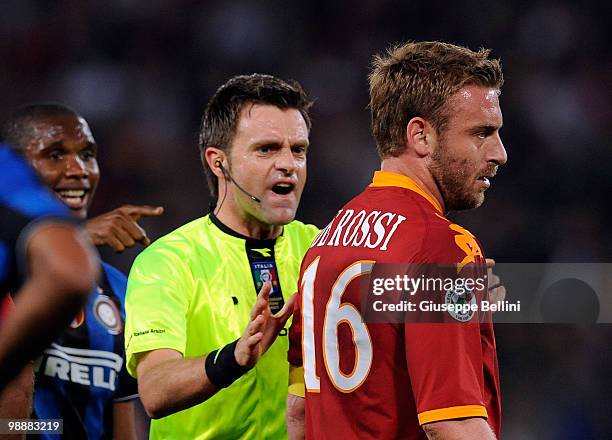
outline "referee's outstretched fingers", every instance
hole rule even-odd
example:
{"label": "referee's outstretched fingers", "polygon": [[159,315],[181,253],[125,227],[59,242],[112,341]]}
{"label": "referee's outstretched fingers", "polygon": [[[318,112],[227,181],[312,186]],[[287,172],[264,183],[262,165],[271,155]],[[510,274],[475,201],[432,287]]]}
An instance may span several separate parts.
{"label": "referee's outstretched fingers", "polygon": [[[287,321],[292,314],[294,305],[297,295],[294,293],[280,311],[274,315],[268,315],[263,330],[263,337],[261,343],[263,352],[267,351],[270,346],[272,345]],[[267,313],[270,313],[269,307]]]}
{"label": "referee's outstretched fingers", "polygon": [[248,336],[246,341],[248,347],[252,347],[261,341],[263,336],[263,332],[265,320],[262,315],[258,315],[255,319],[251,321],[247,327],[246,335]]}
{"label": "referee's outstretched fingers", "polygon": [[252,310],[251,315],[252,321],[258,314],[264,314],[267,310],[269,313],[269,295],[271,291],[271,285],[269,282],[265,282],[262,287],[258,295],[256,303]]}
{"label": "referee's outstretched fingers", "polygon": [[264,334],[263,330],[265,325],[265,319],[262,314],[258,314],[255,318],[250,321],[241,337],[238,341],[234,350],[234,355],[237,362],[240,366],[249,368],[253,367],[263,352],[261,344]]}

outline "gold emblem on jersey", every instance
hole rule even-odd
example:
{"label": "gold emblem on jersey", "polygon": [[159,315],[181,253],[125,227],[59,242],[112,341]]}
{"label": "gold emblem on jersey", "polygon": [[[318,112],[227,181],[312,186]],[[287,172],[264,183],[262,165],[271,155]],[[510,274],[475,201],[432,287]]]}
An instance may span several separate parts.
{"label": "gold emblem on jersey", "polygon": [[465,257],[458,264],[457,272],[459,273],[466,264],[471,263],[475,263],[477,257],[484,258],[482,251],[475,238],[469,231],[456,224],[450,224],[449,226],[451,230],[460,233],[454,237],[456,245],[465,253]]}

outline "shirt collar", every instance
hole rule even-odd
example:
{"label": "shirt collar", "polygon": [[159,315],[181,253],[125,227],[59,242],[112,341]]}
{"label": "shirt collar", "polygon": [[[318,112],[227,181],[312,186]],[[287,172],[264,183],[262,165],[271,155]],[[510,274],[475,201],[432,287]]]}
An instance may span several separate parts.
{"label": "shirt collar", "polygon": [[210,221],[219,229],[224,233],[228,235],[232,236],[256,245],[261,245],[274,246],[274,245],[278,239],[282,238],[284,231],[284,227],[281,233],[277,238],[271,239],[259,239],[251,237],[246,236],[232,229],[220,221],[214,212],[210,212],[209,215]]}
{"label": "shirt collar", "polygon": [[373,187],[387,187],[391,186],[404,188],[417,193],[429,201],[440,214],[443,214],[442,208],[437,201],[428,194],[413,180],[407,176],[385,171],[376,171],[373,178],[372,183],[368,186]]}

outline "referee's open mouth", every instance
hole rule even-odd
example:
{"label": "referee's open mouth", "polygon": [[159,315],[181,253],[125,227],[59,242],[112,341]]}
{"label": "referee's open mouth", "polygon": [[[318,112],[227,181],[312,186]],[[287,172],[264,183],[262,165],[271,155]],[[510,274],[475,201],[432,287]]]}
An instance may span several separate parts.
{"label": "referee's open mouth", "polygon": [[277,194],[280,195],[286,195],[290,193],[294,190],[295,186],[295,184],[288,182],[282,182],[276,184],[272,187],[272,191]]}

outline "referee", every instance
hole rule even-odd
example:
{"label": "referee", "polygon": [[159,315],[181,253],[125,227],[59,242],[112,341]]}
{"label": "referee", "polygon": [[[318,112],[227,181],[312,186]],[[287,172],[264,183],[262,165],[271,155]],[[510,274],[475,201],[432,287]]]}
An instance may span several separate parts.
{"label": "referee", "polygon": [[152,420],[150,438],[286,439],[284,415],[288,377],[286,321],[292,309],[291,294],[297,290],[297,280],[301,259],[317,232],[317,228],[294,220],[306,178],[306,160],[310,122],[308,111],[311,103],[299,84],[286,82],[271,76],[255,74],[232,78],[214,94],[204,112],[200,135],[201,156],[215,203],[213,212],[189,223],[159,239],[138,256],[130,272],[126,302],[126,346],[128,371],[137,377],[140,397]]}

